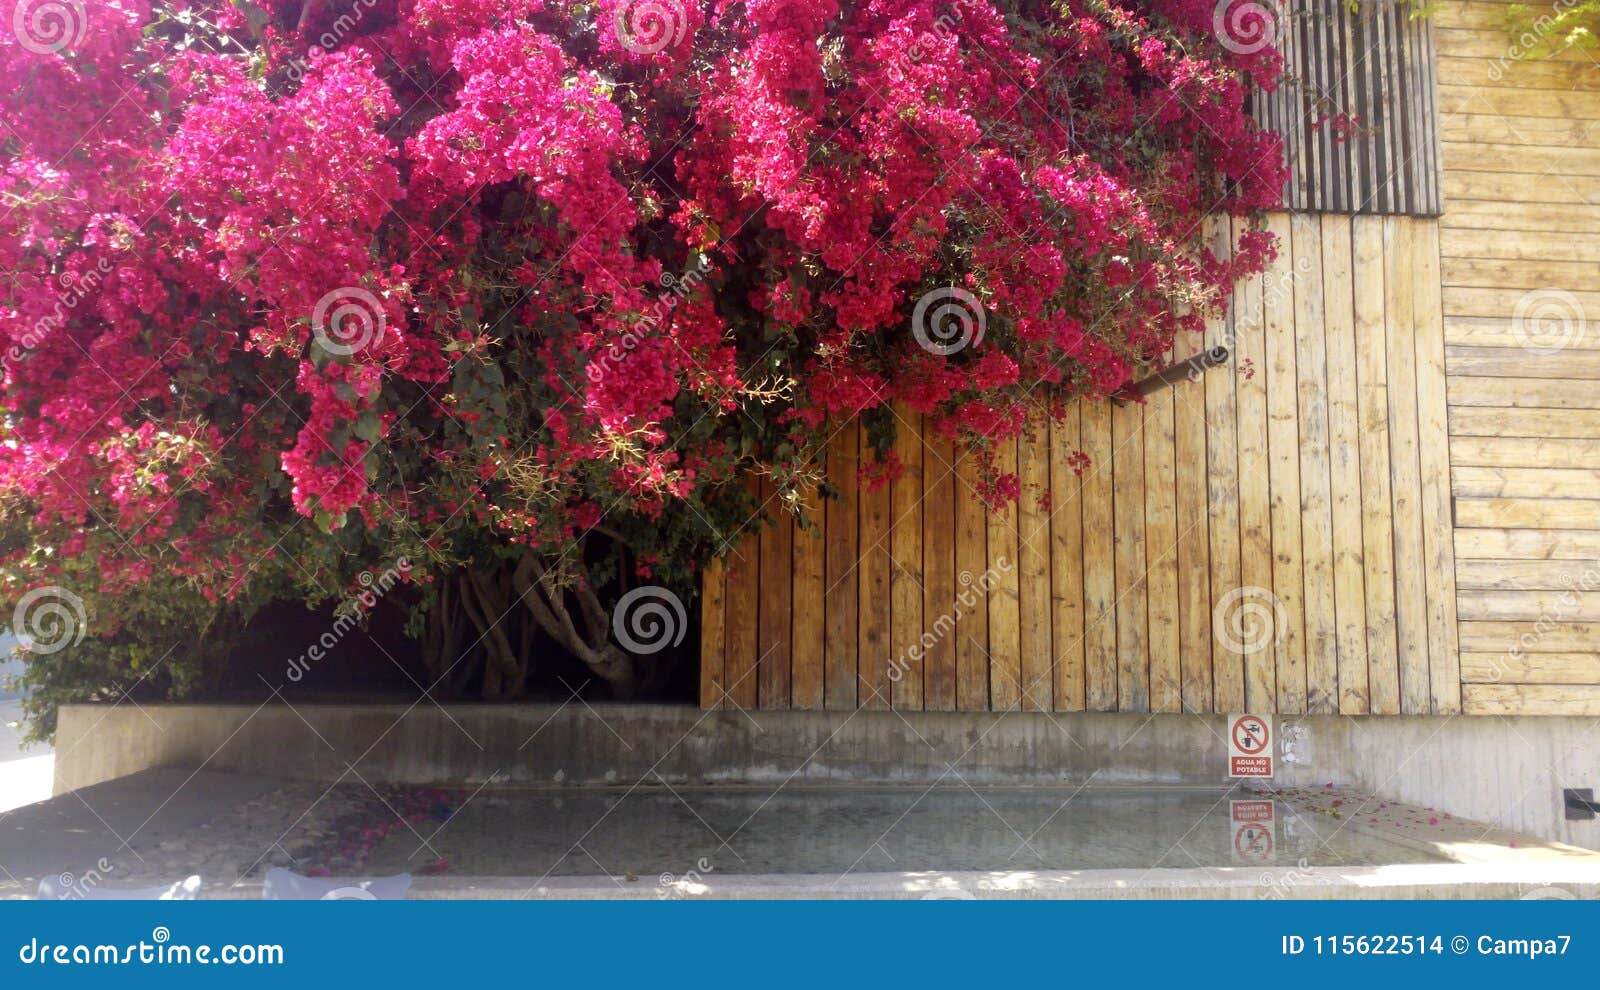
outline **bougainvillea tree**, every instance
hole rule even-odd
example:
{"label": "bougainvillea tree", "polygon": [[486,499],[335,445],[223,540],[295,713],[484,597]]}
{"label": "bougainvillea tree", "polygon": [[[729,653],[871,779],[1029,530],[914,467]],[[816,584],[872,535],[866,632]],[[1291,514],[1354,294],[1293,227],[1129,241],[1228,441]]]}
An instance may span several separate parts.
{"label": "bougainvillea tree", "polygon": [[[866,415],[877,450],[888,450],[896,401],[982,453],[1072,396],[1107,396],[1154,362],[1273,250],[1266,233],[1249,234],[1219,261],[1200,236],[1208,215],[1254,216],[1275,203],[1283,179],[1279,143],[1250,120],[1247,94],[1275,81],[1276,51],[1218,36],[1238,11],[1198,0],[7,0],[0,4],[0,346],[4,345],[0,451],[0,583],[10,604],[45,587],[73,595],[83,627],[47,659],[36,646],[32,679],[56,687],[156,665],[183,640],[164,682],[182,688],[196,657],[271,599],[343,600],[398,562],[438,684],[509,698],[523,684],[532,642],[556,642],[624,691],[639,682],[641,665],[607,636],[608,600],[646,580],[688,588],[691,572],[757,511],[741,479],[755,469],[789,492],[815,481],[830,431]],[[989,473],[982,496],[1016,498],[1016,479]],[[893,476],[886,456],[867,475]]]}

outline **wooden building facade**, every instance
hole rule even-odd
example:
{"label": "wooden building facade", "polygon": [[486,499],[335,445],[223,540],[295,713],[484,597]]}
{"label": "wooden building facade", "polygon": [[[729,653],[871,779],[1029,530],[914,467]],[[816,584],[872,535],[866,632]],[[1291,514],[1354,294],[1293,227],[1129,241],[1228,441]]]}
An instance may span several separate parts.
{"label": "wooden building facade", "polygon": [[[1023,478],[1023,497],[1005,513],[989,514],[973,494],[975,462],[900,410],[897,449],[907,473],[879,492],[856,487],[860,427],[845,427],[830,445],[828,477],[847,497],[829,501],[809,531],[790,524],[753,531],[702,579],[701,703],[705,707],[954,710],[1600,715],[1600,288],[1600,71],[1581,53],[1538,62],[1515,59],[1502,2],[1444,3],[1429,21],[1293,15],[1289,50],[1305,98],[1263,105],[1262,118],[1283,129],[1330,104],[1355,108],[1393,153],[1376,168],[1371,144],[1295,132],[1287,212],[1269,218],[1282,246],[1272,270],[1239,286],[1231,312],[1175,346],[1176,357],[1227,345],[1232,361],[1135,404],[1077,402],[1063,422],[1040,424],[1004,456]],[[1082,475],[1073,469],[1076,450],[1092,459]],[[1223,250],[1234,232],[1207,232]]]}

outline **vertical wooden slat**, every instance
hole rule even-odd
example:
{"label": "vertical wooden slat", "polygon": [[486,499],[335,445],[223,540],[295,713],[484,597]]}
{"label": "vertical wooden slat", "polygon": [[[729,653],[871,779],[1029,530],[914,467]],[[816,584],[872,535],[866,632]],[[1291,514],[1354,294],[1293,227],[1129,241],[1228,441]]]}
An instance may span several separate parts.
{"label": "vertical wooden slat", "polygon": [[[1328,115],[1344,113],[1348,108],[1339,100],[1341,78],[1344,74],[1345,53],[1336,46],[1338,3],[1317,5],[1313,26],[1313,35],[1318,51],[1318,99]],[[1338,135],[1330,119],[1322,122],[1319,140],[1323,155],[1321,183],[1325,211],[1334,211],[1342,208],[1349,201],[1340,193],[1347,158],[1337,140]]]}
{"label": "vertical wooden slat", "polygon": [[767,479],[761,483],[762,502],[775,522],[762,530],[760,537],[759,632],[758,706],[771,711],[790,707],[791,648],[793,615],[792,600],[792,522],[771,481]]}
{"label": "vertical wooden slat", "polygon": [[1372,65],[1373,94],[1377,97],[1368,109],[1368,138],[1373,144],[1376,182],[1373,200],[1369,208],[1380,213],[1392,213],[1395,208],[1392,179],[1395,165],[1391,110],[1384,96],[1392,91],[1395,84],[1391,55],[1392,35],[1388,4],[1362,5],[1371,9],[1372,47],[1369,58]]}
{"label": "vertical wooden slat", "polygon": [[1418,223],[1415,308],[1414,317],[1423,536],[1427,607],[1431,701],[1434,714],[1453,714],[1461,711],[1461,684],[1457,621],[1453,519],[1452,515],[1446,371],[1437,225]]}
{"label": "vertical wooden slat", "polygon": [[[1330,28],[1330,44],[1339,54],[1338,69],[1333,71],[1339,81],[1334,88],[1334,96],[1342,112],[1359,117],[1362,107],[1355,97],[1355,63],[1361,58],[1350,23],[1356,18],[1348,3],[1333,3],[1333,23]],[[1360,202],[1360,165],[1363,156],[1351,145],[1361,138],[1348,138],[1338,149],[1340,167],[1338,204],[1345,210],[1354,210]]]}
{"label": "vertical wooden slat", "polygon": [[1421,55],[1420,32],[1407,29],[1408,16],[1402,13],[1401,22],[1404,38],[1402,57],[1404,75],[1400,98],[1404,113],[1406,159],[1400,171],[1400,179],[1403,184],[1402,210],[1409,215],[1418,215],[1420,204],[1418,175],[1428,162],[1428,142],[1424,141],[1422,106],[1420,87],[1422,75],[1418,61]]}
{"label": "vertical wooden slat", "polygon": [[1442,212],[1433,195],[1443,167],[1439,157],[1439,122],[1436,105],[1437,81],[1437,62],[1433,44],[1434,24],[1428,18],[1412,18],[1411,30],[1413,53],[1413,72],[1410,97],[1416,110],[1416,161],[1409,177],[1413,185],[1413,214],[1420,216],[1433,216]]}
{"label": "vertical wooden slat", "polygon": [[857,707],[857,574],[858,535],[857,496],[858,452],[856,424],[833,424],[834,433],[828,448],[828,477],[839,496],[829,500],[826,510],[825,675],[825,706],[829,709],[848,710]]}
{"label": "vertical wooden slat", "polygon": [[[1371,128],[1373,115],[1369,110],[1375,91],[1375,61],[1373,57],[1376,35],[1372,5],[1362,4],[1351,15],[1349,20],[1354,62],[1350,72],[1355,111],[1361,115],[1361,126],[1364,131]],[[1376,201],[1379,177],[1377,142],[1365,134],[1349,144],[1358,177],[1356,185],[1357,195],[1352,204],[1352,213],[1372,210]]]}
{"label": "vertical wooden slat", "polygon": [[[1271,596],[1273,583],[1273,544],[1268,407],[1269,364],[1266,339],[1265,300],[1269,287],[1266,274],[1241,284],[1234,318],[1238,348],[1237,365],[1238,493],[1240,529],[1240,565],[1237,582],[1230,586],[1213,583],[1214,623],[1231,626],[1234,616],[1225,608],[1231,596]],[[1222,641],[1243,652],[1244,686],[1243,707],[1253,711],[1276,710],[1277,632],[1243,643],[1243,636],[1232,630]],[[1282,292],[1279,278],[1273,276],[1270,287],[1272,292]]]}
{"label": "vertical wooden slat", "polygon": [[701,633],[699,703],[700,709],[709,710],[721,707],[726,649],[725,604],[724,597],[726,586],[725,564],[721,558],[714,558],[705,565],[701,575]]}
{"label": "vertical wooden slat", "polygon": [[1180,663],[1178,564],[1175,463],[1176,451],[1173,389],[1163,389],[1151,396],[1144,410],[1144,473],[1149,639],[1149,705],[1152,712],[1177,712],[1182,710],[1182,677]]}
{"label": "vertical wooden slat", "polygon": [[[1014,710],[1020,706],[1022,689],[1018,529],[1018,504],[1013,502],[989,512],[987,522],[988,590],[986,598],[989,614],[989,649],[990,705],[994,711]],[[1018,446],[1014,440],[996,444],[994,469],[1001,475],[1016,475],[1018,468]]]}
{"label": "vertical wooden slat", "polygon": [[1302,70],[1307,81],[1303,89],[1300,112],[1308,118],[1311,128],[1309,142],[1313,145],[1315,157],[1308,180],[1315,189],[1315,205],[1309,209],[1320,212],[1339,208],[1339,201],[1334,197],[1330,181],[1337,167],[1331,156],[1333,132],[1327,117],[1339,110],[1328,98],[1329,84],[1334,77],[1335,59],[1322,37],[1331,12],[1315,0],[1296,0],[1298,35],[1301,48]]}
{"label": "vertical wooden slat", "polygon": [[1324,296],[1321,217],[1297,214],[1293,219],[1293,251],[1296,276],[1295,309],[1297,351],[1296,356],[1300,450],[1300,497],[1308,712],[1324,714],[1337,712],[1338,684],[1332,526]]}
{"label": "vertical wooden slat", "polygon": [[1338,684],[1337,711],[1342,714],[1364,714],[1368,708],[1368,684],[1360,458],[1361,430],[1357,376],[1357,349],[1355,337],[1352,228],[1349,217],[1325,216],[1321,218],[1327,352],[1327,379],[1331,512]]}
{"label": "vertical wooden slat", "polygon": [[978,460],[961,442],[956,443],[956,555],[958,608],[957,637],[957,708],[963,711],[986,710],[989,705],[989,640],[987,604],[979,590],[979,583],[988,565],[987,540],[987,507],[979,496],[983,475]]}
{"label": "vertical wooden slat", "polygon": [[1391,480],[1393,504],[1396,568],[1396,622],[1400,667],[1401,709],[1404,714],[1425,714],[1431,706],[1428,661],[1427,603],[1422,516],[1414,310],[1416,266],[1415,227],[1409,219],[1389,217],[1385,223],[1387,345],[1391,447]]}
{"label": "vertical wooden slat", "polygon": [[822,709],[825,697],[826,609],[827,574],[826,509],[813,486],[802,493],[801,502],[806,508],[810,527],[802,529],[796,520],[793,535],[793,621],[791,690],[793,707],[801,709]]}
{"label": "vertical wooden slat", "polygon": [[1388,297],[1383,218],[1356,217],[1353,221],[1354,256],[1353,275],[1360,441],[1362,518],[1367,638],[1369,707],[1372,714],[1398,714],[1400,710],[1395,611],[1394,546],[1390,476],[1389,411],[1385,301]]}
{"label": "vertical wooden slat", "polygon": [[1295,136],[1295,197],[1292,202],[1299,208],[1314,210],[1321,208],[1317,191],[1318,158],[1312,101],[1316,61],[1312,52],[1308,52],[1303,36],[1306,24],[1305,0],[1288,0],[1286,7],[1288,16],[1286,23],[1280,24],[1278,36],[1288,74],[1284,84],[1286,106],[1285,123]]}
{"label": "vertical wooden slat", "polygon": [[[890,584],[892,565],[890,534],[891,492],[888,484],[880,484],[873,490],[861,490],[858,494],[860,509],[859,523],[858,604],[859,619],[858,648],[858,703],[863,709],[888,709],[892,702],[892,689],[888,671],[893,659],[890,652],[892,611]],[[864,465],[871,455],[866,429],[863,424],[858,440],[861,460]]]}
{"label": "vertical wooden slat", "polygon": [[[1208,513],[1206,503],[1208,485],[1206,458],[1206,383],[1197,380],[1174,388],[1174,507],[1176,534],[1175,565],[1178,591],[1180,710],[1196,713],[1212,711],[1213,691],[1210,622],[1210,566]],[[1185,356],[1202,351],[1206,347],[1203,331],[1184,331],[1178,336],[1179,352]],[[1228,379],[1226,371],[1210,376]]]}
{"label": "vertical wooden slat", "polygon": [[1083,711],[1085,701],[1084,660],[1083,558],[1081,483],[1071,458],[1079,449],[1079,420],[1081,400],[1068,403],[1061,419],[1050,424],[1050,471],[1051,511],[1049,515],[1051,582],[1054,711]]}
{"label": "vertical wooden slat", "polygon": [[1268,446],[1272,544],[1272,580],[1270,589],[1275,613],[1277,712],[1296,715],[1305,711],[1306,691],[1300,493],[1297,378],[1294,313],[1296,287],[1289,218],[1275,213],[1269,223],[1281,242],[1280,255],[1263,282],[1266,350]]}
{"label": "vertical wooden slat", "polygon": [[923,611],[924,629],[931,641],[924,658],[924,707],[931,711],[954,711],[957,703],[957,652],[958,632],[954,626],[957,587],[956,544],[956,505],[957,493],[951,440],[930,430],[924,432],[923,466],[926,494],[922,507],[924,587]]}
{"label": "vertical wooden slat", "polygon": [[1331,169],[1328,153],[1328,140],[1331,130],[1324,118],[1326,110],[1323,104],[1328,53],[1319,44],[1319,29],[1323,14],[1310,0],[1298,0],[1294,5],[1297,14],[1292,29],[1295,39],[1301,101],[1298,108],[1306,149],[1306,201],[1310,210],[1324,210],[1332,208],[1327,198],[1325,180]]}
{"label": "vertical wooden slat", "polygon": [[1438,89],[1438,64],[1437,43],[1432,23],[1425,23],[1418,29],[1423,44],[1420,64],[1428,70],[1421,84],[1426,116],[1424,133],[1428,143],[1429,161],[1422,174],[1424,189],[1421,211],[1428,215],[1438,215],[1444,212],[1442,189],[1443,164]]}
{"label": "vertical wooden slat", "polygon": [[[1259,331],[1260,279],[1254,276],[1239,283],[1226,313],[1208,318],[1206,333],[1208,346],[1228,345],[1234,355],[1231,367],[1210,373],[1205,377],[1205,455],[1210,575],[1206,628],[1210,639],[1214,711],[1238,712],[1247,707],[1243,657],[1229,639],[1218,634],[1227,597],[1241,586],[1241,523],[1246,486],[1244,458],[1246,435],[1253,439],[1264,436],[1262,420],[1242,421],[1247,376],[1258,378],[1262,362]],[[1220,258],[1246,228],[1241,224],[1232,229],[1225,220],[1214,231]],[[1253,350],[1243,337],[1246,326],[1254,326]],[[1265,466],[1252,466],[1248,476],[1265,478]],[[1264,508],[1265,482],[1259,489]],[[1254,443],[1252,451],[1261,450],[1261,444]]]}
{"label": "vertical wooden slat", "polygon": [[1306,24],[1304,36],[1309,56],[1316,64],[1311,107],[1319,121],[1316,138],[1319,157],[1317,173],[1314,177],[1318,190],[1319,212],[1338,209],[1341,202],[1337,194],[1337,180],[1341,166],[1335,141],[1335,134],[1330,121],[1323,118],[1340,111],[1335,95],[1341,54],[1329,44],[1328,32],[1333,20],[1333,13],[1330,7],[1308,1],[1304,3]]}
{"label": "vertical wooden slat", "polygon": [[1383,12],[1387,33],[1385,51],[1386,90],[1385,123],[1390,178],[1386,185],[1388,189],[1388,212],[1397,214],[1405,211],[1404,183],[1403,178],[1409,159],[1409,139],[1405,87],[1406,83],[1405,52],[1407,37],[1405,26],[1406,12],[1399,10],[1397,4],[1385,4]]}
{"label": "vertical wooden slat", "polygon": [[1021,494],[1018,504],[1017,563],[1020,620],[1021,678],[1022,683],[1021,706],[1023,710],[1048,711],[1053,707],[1052,652],[1051,634],[1052,618],[1050,553],[1052,548],[1049,517],[1040,504],[1042,499],[1049,505],[1050,479],[1050,451],[1048,437],[1048,420],[1039,418],[1022,438],[1019,451]]}
{"label": "vertical wooden slat", "polygon": [[[759,634],[758,627],[759,607],[761,520],[758,515],[746,521],[744,530],[728,558],[725,573],[727,578],[725,638],[726,642],[725,673],[727,695],[724,702],[727,707],[756,708],[758,701],[757,663]],[[760,483],[752,477],[745,483],[759,499]]]}
{"label": "vertical wooden slat", "polygon": [[904,710],[920,710],[923,706],[924,667],[919,645],[924,626],[923,613],[924,582],[922,556],[923,452],[920,417],[901,405],[896,408],[896,431],[895,453],[902,467],[902,474],[892,484],[891,540],[892,558],[891,586],[893,631],[891,644],[894,666],[891,670],[893,707]]}
{"label": "vertical wooden slat", "polygon": [[1409,80],[1409,33],[1404,30],[1404,18],[1398,10],[1392,12],[1385,10],[1393,28],[1390,45],[1393,87],[1389,118],[1395,158],[1393,212],[1404,213],[1409,211],[1408,194],[1404,177],[1413,159],[1413,141],[1411,102],[1407,88]]}
{"label": "vertical wooden slat", "polygon": [[[1225,585],[1213,560],[1211,594],[1215,611],[1213,622],[1229,630],[1230,642],[1241,640],[1232,628],[1232,611],[1226,608],[1227,595],[1247,592],[1258,598],[1272,590],[1272,496],[1269,483],[1272,463],[1267,455],[1267,396],[1266,277],[1253,277],[1238,284],[1234,304],[1235,380],[1238,456],[1237,479],[1237,547],[1230,563],[1232,575]],[[1230,697],[1230,706],[1222,704],[1222,681],[1218,679],[1218,708],[1227,712],[1273,710],[1277,705],[1277,648],[1271,635],[1251,641],[1248,656],[1244,656],[1237,696]],[[1275,276],[1271,288],[1284,291]]]}
{"label": "vertical wooden slat", "polygon": [[1086,706],[1091,711],[1111,711],[1117,708],[1116,570],[1113,537],[1113,449],[1110,404],[1088,398],[1081,403],[1080,418],[1083,451],[1091,459],[1082,484],[1083,577],[1085,634]]}
{"label": "vertical wooden slat", "polygon": [[1113,483],[1116,598],[1117,701],[1120,712],[1145,712],[1150,711],[1149,632],[1143,450],[1143,409],[1136,404],[1114,406],[1112,412],[1113,440]]}

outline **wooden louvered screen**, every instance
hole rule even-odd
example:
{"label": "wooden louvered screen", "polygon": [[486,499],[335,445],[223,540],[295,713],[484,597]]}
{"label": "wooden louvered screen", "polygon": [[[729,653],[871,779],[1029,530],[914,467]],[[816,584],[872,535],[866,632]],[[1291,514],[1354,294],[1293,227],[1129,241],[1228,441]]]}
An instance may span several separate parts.
{"label": "wooden louvered screen", "polygon": [[1442,212],[1434,41],[1430,20],[1412,17],[1415,5],[1384,0],[1363,0],[1354,8],[1344,0],[1281,0],[1275,8],[1276,41],[1286,60],[1286,79],[1275,92],[1256,94],[1256,119],[1284,137],[1290,173],[1283,203],[1288,210],[1332,213],[1437,216]]}

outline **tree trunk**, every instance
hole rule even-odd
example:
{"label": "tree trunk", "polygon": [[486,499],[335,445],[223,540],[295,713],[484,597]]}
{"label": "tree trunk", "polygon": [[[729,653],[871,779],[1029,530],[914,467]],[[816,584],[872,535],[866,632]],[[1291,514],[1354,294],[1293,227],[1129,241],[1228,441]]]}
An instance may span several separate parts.
{"label": "tree trunk", "polygon": [[[521,558],[513,574],[513,582],[520,600],[545,632],[582,661],[598,677],[607,683],[614,697],[627,698],[634,694],[638,685],[636,664],[633,657],[608,641],[608,624],[604,610],[592,588],[580,583],[564,584],[531,553]],[[585,629],[579,630],[567,605],[567,594],[570,590],[577,598]]]}

